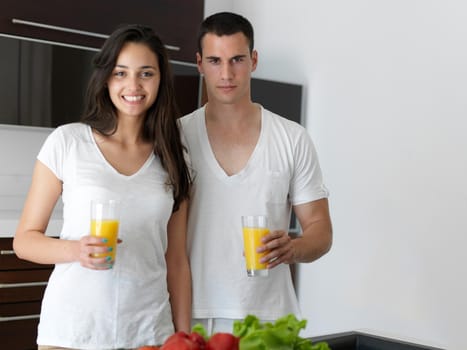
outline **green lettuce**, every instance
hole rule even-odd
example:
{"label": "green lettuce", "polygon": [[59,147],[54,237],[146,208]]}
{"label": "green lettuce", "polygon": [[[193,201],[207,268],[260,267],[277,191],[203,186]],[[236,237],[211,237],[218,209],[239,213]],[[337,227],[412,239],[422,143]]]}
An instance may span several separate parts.
{"label": "green lettuce", "polygon": [[240,337],[240,350],[330,350],[328,344],[324,342],[313,344],[309,339],[301,338],[298,333],[307,326],[307,320],[299,320],[292,314],[278,319],[273,323],[267,322],[262,324],[258,318],[253,315],[249,315],[242,321],[235,321],[233,328],[233,335]]}
{"label": "green lettuce", "polygon": [[[278,319],[273,323],[268,322],[262,323],[255,315],[248,315],[243,320],[234,322],[232,334],[240,338],[239,346],[239,350],[331,350],[326,342],[319,342],[314,344],[308,339],[299,336],[300,331],[306,327],[307,320],[299,320],[292,314],[288,315]],[[207,341],[210,335],[206,331],[202,324],[197,324],[193,326],[192,331],[198,333]]]}

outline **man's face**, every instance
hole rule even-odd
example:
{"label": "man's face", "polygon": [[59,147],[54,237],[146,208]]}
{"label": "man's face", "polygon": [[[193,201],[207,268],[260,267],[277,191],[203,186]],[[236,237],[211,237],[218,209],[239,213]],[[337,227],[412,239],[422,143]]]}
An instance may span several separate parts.
{"label": "man's face", "polygon": [[202,40],[202,56],[197,52],[197,62],[200,73],[204,75],[209,101],[215,103],[220,103],[231,104],[251,101],[250,87],[251,73],[256,69],[257,61],[257,54],[255,50],[250,54],[248,41],[242,32],[231,35],[218,36],[211,33],[207,33]]}

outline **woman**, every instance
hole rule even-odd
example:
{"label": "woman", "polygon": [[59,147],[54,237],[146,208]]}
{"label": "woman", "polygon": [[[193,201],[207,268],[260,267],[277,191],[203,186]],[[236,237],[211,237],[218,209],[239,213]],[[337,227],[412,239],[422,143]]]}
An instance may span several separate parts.
{"label": "woman", "polygon": [[[150,28],[137,25],[130,25],[118,29],[108,38],[94,60],[94,69],[87,91],[85,112],[81,123],[73,123],[59,127],[51,133],[39,153],[33,174],[32,183],[14,239],[14,250],[20,258],[43,264],[56,264],[43,299],[38,335],[39,349],[117,349],[159,344],[175,331],[189,331],[191,315],[191,278],[186,251],[186,216],[190,177],[185,161],[176,120],[178,116],[167,55],[163,44]],[[119,234],[120,241],[115,262],[94,255],[108,251],[102,239],[90,236],[90,203],[92,199],[118,199],[122,204]],[[63,226],[59,240],[44,235],[53,209],[60,195],[64,203]]]}

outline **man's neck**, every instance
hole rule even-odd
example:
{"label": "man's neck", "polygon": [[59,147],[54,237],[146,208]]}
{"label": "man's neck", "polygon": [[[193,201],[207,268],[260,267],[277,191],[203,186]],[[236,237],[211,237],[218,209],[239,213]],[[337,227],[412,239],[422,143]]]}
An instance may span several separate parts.
{"label": "man's neck", "polygon": [[259,119],[260,115],[260,106],[250,101],[249,103],[240,104],[224,104],[208,102],[205,109],[206,121],[207,123],[211,123],[227,125],[232,125],[256,123]]}
{"label": "man's neck", "polygon": [[245,167],[257,144],[261,131],[261,110],[259,105],[251,103],[247,106],[241,106],[225,105],[221,108],[213,108],[213,105],[208,103],[205,110],[206,120],[205,120],[209,143],[216,159],[219,165],[228,176],[236,174]]}

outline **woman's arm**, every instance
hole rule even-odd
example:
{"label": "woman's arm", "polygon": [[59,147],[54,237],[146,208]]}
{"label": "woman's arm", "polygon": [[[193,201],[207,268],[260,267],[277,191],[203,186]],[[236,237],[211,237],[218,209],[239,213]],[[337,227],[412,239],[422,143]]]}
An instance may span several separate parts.
{"label": "woman's arm", "polygon": [[188,204],[185,200],[180,206],[179,211],[174,212],[168,224],[168,246],[166,254],[168,290],[169,290],[172,313],[175,330],[189,332],[191,327],[191,310],[192,304],[191,273],[187,253],[186,241],[187,219],[187,210]]}
{"label": "woman's arm", "polygon": [[102,264],[106,260],[103,258],[91,258],[90,253],[103,253],[107,250],[102,244],[99,238],[88,236],[83,237],[81,240],[66,240],[58,239],[46,236],[45,233],[53,210],[62,192],[62,183],[53,173],[53,172],[40,161],[36,161],[33,173],[31,186],[29,190],[13,243],[13,247],[16,254],[19,258],[42,264],[50,264],[79,261],[84,267],[95,268],[94,264]]}

